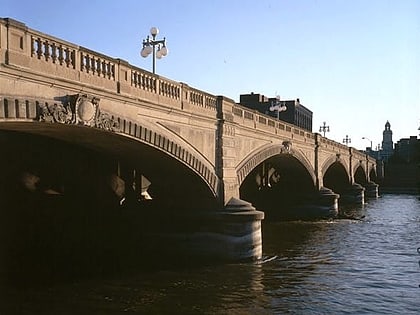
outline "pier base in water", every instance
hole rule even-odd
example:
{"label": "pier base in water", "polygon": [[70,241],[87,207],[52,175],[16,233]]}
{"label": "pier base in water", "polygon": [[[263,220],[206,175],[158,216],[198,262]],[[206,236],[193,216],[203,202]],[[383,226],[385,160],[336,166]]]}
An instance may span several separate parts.
{"label": "pier base in water", "polygon": [[370,198],[374,199],[379,197],[378,189],[379,185],[374,182],[370,181],[372,182],[369,182],[364,186],[365,190],[365,194],[366,198]]}
{"label": "pier base in water", "polygon": [[341,205],[348,204],[359,204],[363,205],[365,202],[365,197],[364,199],[365,193],[365,188],[360,185],[360,184],[355,183],[352,185],[347,189],[341,193],[340,194],[340,203]]}
{"label": "pier base in water", "polygon": [[188,221],[188,228],[181,228],[184,224],[179,221],[179,216],[174,222],[173,226],[168,228],[167,230],[155,231],[150,234],[152,243],[160,244],[171,251],[174,256],[187,257],[194,259],[214,261],[232,261],[255,260],[261,258],[262,254],[262,241],[261,222],[264,217],[264,213],[255,209],[250,203],[239,199],[232,198],[223,209],[217,211],[191,214],[191,216],[185,216],[183,220]]}
{"label": "pier base in water", "polygon": [[335,217],[338,213],[338,200],[340,196],[328,188],[322,187],[308,202],[303,205],[297,207],[296,211],[298,216],[303,219],[307,218],[311,219],[330,218]]}

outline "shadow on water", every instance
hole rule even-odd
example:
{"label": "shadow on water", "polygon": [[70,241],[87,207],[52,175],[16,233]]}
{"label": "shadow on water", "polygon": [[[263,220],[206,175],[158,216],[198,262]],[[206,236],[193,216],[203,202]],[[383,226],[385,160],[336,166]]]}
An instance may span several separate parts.
{"label": "shadow on water", "polygon": [[2,258],[0,262],[0,286],[31,287],[61,283],[82,279],[90,279],[134,273],[146,273],[158,270],[173,269],[179,270],[218,262],[191,256],[184,252],[180,254],[177,248],[150,233],[154,229],[158,230],[159,226],[145,219],[141,212],[136,213],[122,208],[102,207],[86,204],[74,204],[66,202],[61,195],[52,195],[35,201],[31,195],[32,200],[28,200],[25,196],[21,196],[21,201],[2,209],[0,224],[1,235],[0,252]]}

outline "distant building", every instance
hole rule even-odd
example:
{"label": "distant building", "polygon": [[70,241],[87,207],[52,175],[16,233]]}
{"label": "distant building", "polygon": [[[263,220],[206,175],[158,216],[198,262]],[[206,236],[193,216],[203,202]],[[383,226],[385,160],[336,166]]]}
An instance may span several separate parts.
{"label": "distant building", "polygon": [[394,154],[396,159],[397,159],[402,162],[407,163],[419,162],[420,160],[420,140],[419,138],[418,140],[416,136],[410,136],[410,138],[403,138],[398,141],[395,145]]}
{"label": "distant building", "polygon": [[260,112],[273,117],[292,124],[312,132],[312,125],[313,113],[308,109],[300,103],[299,99],[294,100],[290,100],[280,101],[280,105],[286,106],[287,109],[278,113],[277,111],[270,111],[270,107],[274,105],[279,102],[277,98],[269,98],[261,94],[256,94],[252,93],[250,94],[244,94],[240,95],[240,104],[251,109],[254,109]]}
{"label": "distant building", "polygon": [[380,151],[380,155],[382,159],[382,160],[387,161],[393,154],[394,149],[392,137],[392,132],[390,124],[388,120],[385,125],[385,129],[383,132],[382,150]]}

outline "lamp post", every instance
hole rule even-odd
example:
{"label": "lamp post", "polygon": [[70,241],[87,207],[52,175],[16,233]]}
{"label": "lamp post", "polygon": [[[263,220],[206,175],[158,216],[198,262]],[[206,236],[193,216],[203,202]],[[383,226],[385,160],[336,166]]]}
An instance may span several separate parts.
{"label": "lamp post", "polygon": [[366,137],[362,137],[362,139],[370,141],[370,145],[370,149],[373,150],[372,141],[373,140],[370,140],[370,139]]}
{"label": "lamp post", "polygon": [[273,100],[270,107],[269,108],[270,111],[277,111],[277,118],[279,121],[279,113],[287,110],[287,108],[284,104],[284,101],[280,101],[280,96],[277,96],[275,100]]}
{"label": "lamp post", "polygon": [[[168,54],[168,50],[166,46],[166,39],[164,36],[163,40],[157,40],[156,37],[159,33],[159,29],[155,27],[150,28],[150,33],[152,37],[153,38],[150,38],[149,34],[145,40],[144,38],[142,45],[144,46],[141,50],[140,55],[144,58],[149,57],[147,56],[151,54],[149,53],[153,53],[152,58],[152,64],[153,74],[155,74],[156,62],[156,58],[160,59]],[[158,47],[157,52],[156,50],[156,46]]]}
{"label": "lamp post", "polygon": [[319,132],[323,132],[323,137],[325,137],[325,133],[328,132],[330,132],[329,126],[326,126],[326,122],[324,120],[323,125],[324,126],[320,126],[319,131]]}
{"label": "lamp post", "polygon": [[352,142],[351,141],[351,140],[348,136],[347,134],[346,136],[343,140],[343,144],[344,143],[347,145]]}

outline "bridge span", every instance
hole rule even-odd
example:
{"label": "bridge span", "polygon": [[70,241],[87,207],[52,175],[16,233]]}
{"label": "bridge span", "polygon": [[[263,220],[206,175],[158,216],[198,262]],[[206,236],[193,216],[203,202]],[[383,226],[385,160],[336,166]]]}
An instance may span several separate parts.
{"label": "bridge span", "polygon": [[[261,222],[265,214],[266,219],[311,217],[336,215],[340,204],[352,202],[362,204],[367,197],[377,198],[376,160],[355,149],[247,108],[224,96],[216,96],[136,67],[121,59],[113,58],[29,28],[21,22],[6,18],[0,20],[0,143],[2,147],[0,196],[9,208],[67,207],[70,212],[78,208],[94,209],[92,216],[98,215],[96,209],[126,209],[130,223],[139,222],[133,231],[153,229],[155,236],[160,228],[162,238],[183,239],[185,251],[193,250],[201,254],[231,259],[258,258],[262,256]],[[34,199],[34,193],[45,197]]]}

